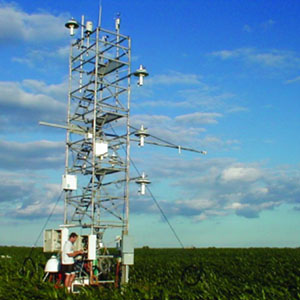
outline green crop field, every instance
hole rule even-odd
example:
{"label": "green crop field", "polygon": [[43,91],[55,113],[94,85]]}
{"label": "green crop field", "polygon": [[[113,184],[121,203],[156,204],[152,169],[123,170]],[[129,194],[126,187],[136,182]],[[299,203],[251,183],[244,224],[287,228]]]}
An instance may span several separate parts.
{"label": "green crop field", "polygon": [[115,289],[111,286],[103,287],[91,287],[82,289],[79,294],[67,294],[63,288],[55,288],[52,283],[42,281],[43,273],[43,266],[50,255],[42,253],[40,248],[34,250],[32,254],[32,260],[27,260],[23,269],[23,260],[30,252],[30,248],[12,247],[0,247],[0,299],[86,299],[181,299],[277,299],[300,299],[300,249],[253,248],[245,249],[218,249],[214,248],[202,249],[135,249],[135,264],[130,271],[130,284],[122,289]]}

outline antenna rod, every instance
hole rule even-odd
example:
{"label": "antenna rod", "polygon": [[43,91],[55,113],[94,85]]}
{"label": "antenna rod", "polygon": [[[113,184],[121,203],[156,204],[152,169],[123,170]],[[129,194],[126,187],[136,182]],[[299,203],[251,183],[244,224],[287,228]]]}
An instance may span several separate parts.
{"label": "antenna rod", "polygon": [[99,29],[101,27],[102,15],[102,0],[100,0],[99,3],[99,9],[98,24]]}

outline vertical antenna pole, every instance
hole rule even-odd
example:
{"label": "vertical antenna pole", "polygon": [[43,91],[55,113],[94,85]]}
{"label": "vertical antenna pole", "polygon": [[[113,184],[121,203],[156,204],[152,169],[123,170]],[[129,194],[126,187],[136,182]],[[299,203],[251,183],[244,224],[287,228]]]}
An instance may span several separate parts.
{"label": "vertical antenna pole", "polygon": [[100,0],[99,3],[99,8],[98,23],[98,27],[100,28],[101,27],[102,17],[102,0]]}

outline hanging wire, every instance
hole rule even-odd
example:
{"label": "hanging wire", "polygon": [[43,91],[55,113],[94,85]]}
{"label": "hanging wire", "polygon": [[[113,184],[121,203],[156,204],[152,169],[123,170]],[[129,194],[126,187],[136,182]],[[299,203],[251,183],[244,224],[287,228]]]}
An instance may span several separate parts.
{"label": "hanging wire", "polygon": [[147,186],[146,185],[147,190],[151,196],[156,205],[160,211],[162,215],[172,231],[177,240],[183,249],[185,248],[182,242],[176,232],[173,226],[172,226],[164,212],[156,199],[152,193],[149,187]]}
{"label": "hanging wire", "polygon": [[[174,228],[171,224],[163,210],[162,207],[161,207],[148,186],[146,186],[147,190],[149,193],[152,199],[156,205],[164,219],[166,221],[172,232],[182,248],[184,248],[184,246],[182,242],[176,232]],[[133,160],[129,156],[130,161],[138,175],[141,176],[141,174],[135,164]],[[116,133],[116,132],[110,123],[110,126],[115,135]],[[124,145],[122,145],[123,150],[126,152]],[[125,208],[125,206],[124,205],[123,208],[123,212]],[[132,128],[135,128],[131,126],[129,126]]]}
{"label": "hanging wire", "polygon": [[53,214],[59,201],[60,201],[62,194],[63,196],[63,191],[62,191],[56,201],[55,204],[52,209],[46,220],[46,221],[39,234],[32,248],[31,249],[31,253],[30,251],[29,257],[30,257],[40,238],[49,221]]}
{"label": "hanging wire", "polygon": [[[18,272],[22,275],[26,274],[25,273],[26,268],[28,268],[28,263],[26,262],[30,262],[32,268],[33,267],[37,273],[38,271],[38,266],[31,257],[34,250],[44,230],[53,214],[57,205],[60,200],[63,193],[63,191],[62,191],[56,201],[55,204],[47,218],[47,219],[34,244],[31,249],[29,254],[24,260],[21,268]],[[31,275],[33,275],[32,273]]]}
{"label": "hanging wire", "polygon": [[[165,220],[169,226],[175,237],[181,246],[183,249],[184,247],[184,246],[182,242],[176,232],[174,228],[169,221],[166,215],[156,199],[150,189],[149,186],[146,185],[147,190],[149,193],[151,197],[154,202]],[[141,173],[140,173],[132,159],[130,157],[130,160],[132,164],[139,176],[141,176]]]}

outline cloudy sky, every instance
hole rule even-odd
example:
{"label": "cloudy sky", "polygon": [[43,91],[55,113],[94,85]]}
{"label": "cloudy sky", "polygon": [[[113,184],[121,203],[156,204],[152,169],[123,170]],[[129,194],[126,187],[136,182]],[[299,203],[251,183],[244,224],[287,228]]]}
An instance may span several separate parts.
{"label": "cloudy sky", "polygon": [[[300,119],[300,53],[299,24],[300,2],[291,0],[239,1],[136,0],[126,1],[103,0],[103,27],[113,30],[116,13],[121,12],[121,32],[132,37],[133,70],[143,62],[150,74],[142,88],[134,87],[132,95],[132,125],[144,124],[152,134],[180,145],[208,151],[207,156],[150,146],[140,149],[133,145],[132,156],[138,168],[148,174],[151,181],[151,190],[185,246],[247,247],[254,246],[297,247],[300,243]],[[82,14],[97,23],[98,0],[27,1],[0,1],[0,177],[0,244],[32,246],[61,192],[60,182],[64,164],[64,149],[65,131],[38,126],[38,120],[65,123],[66,117],[69,35],[63,24],[71,17],[80,20]],[[178,243],[149,195],[137,197],[137,187],[132,186],[130,230],[138,246],[147,245],[155,247],[179,247]],[[62,221],[62,209],[63,203],[59,203],[48,227],[57,227]]]}

